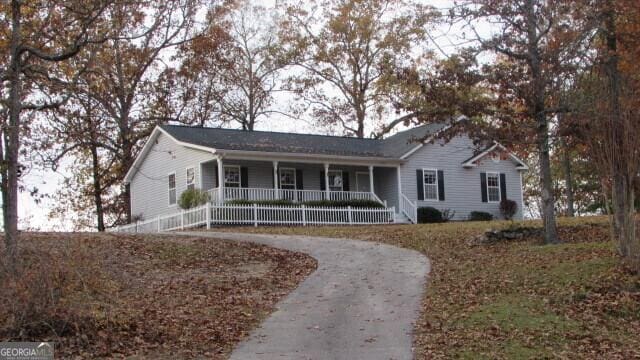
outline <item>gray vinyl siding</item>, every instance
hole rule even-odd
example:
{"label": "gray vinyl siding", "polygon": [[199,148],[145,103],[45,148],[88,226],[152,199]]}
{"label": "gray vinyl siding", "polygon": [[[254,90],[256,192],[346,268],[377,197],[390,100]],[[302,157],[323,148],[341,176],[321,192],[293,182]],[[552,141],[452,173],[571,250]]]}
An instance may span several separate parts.
{"label": "gray vinyl siding", "polygon": [[395,207],[397,212],[399,208],[398,203],[397,172],[397,168],[377,167],[379,168],[374,168],[374,186],[376,195],[382,200],[387,202],[387,207]]}
{"label": "gray vinyl siding", "polygon": [[[450,209],[456,212],[455,219],[460,220],[466,219],[471,211],[483,211],[491,213],[497,218],[501,218],[499,207],[499,203],[483,203],[481,196],[481,172],[493,172],[504,173],[506,177],[507,198],[518,202],[518,211],[516,218],[521,219],[523,215],[523,209],[520,173],[516,169],[514,162],[510,160],[501,160],[497,163],[489,158],[483,159],[477,168],[464,169],[461,164],[472,156],[474,147],[472,142],[467,136],[460,136],[453,139],[444,146],[439,143],[427,144],[408,157],[407,162],[402,165],[402,192],[419,206],[431,206],[441,210]],[[445,201],[417,201],[417,182],[416,169],[433,169],[442,170],[444,174]]]}
{"label": "gray vinyl siding", "polygon": [[200,163],[213,159],[213,155],[208,152],[187,148],[178,144],[164,134],[160,134],[152,148],[149,152],[131,181],[131,204],[133,216],[140,216],[144,219],[148,220],[160,215],[165,215],[174,213],[180,209],[177,205],[170,206],[168,196],[168,174],[175,172],[176,176],[176,193],[177,199],[186,188],[186,168],[193,166],[196,172],[195,177],[196,187],[201,188],[201,172]]}
{"label": "gray vinyl siding", "polygon": [[201,163],[201,175],[200,177],[202,186],[200,187],[204,190],[210,190],[215,188],[217,182],[216,178],[217,178],[216,174],[217,162],[215,161],[211,161],[209,162]]}

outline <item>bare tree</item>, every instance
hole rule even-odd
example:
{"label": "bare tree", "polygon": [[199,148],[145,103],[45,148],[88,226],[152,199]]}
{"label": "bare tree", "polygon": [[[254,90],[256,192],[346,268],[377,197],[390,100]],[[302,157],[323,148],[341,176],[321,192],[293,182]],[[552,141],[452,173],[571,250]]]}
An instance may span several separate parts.
{"label": "bare tree", "polygon": [[86,87],[88,84],[81,79],[73,88],[73,94],[66,104],[51,115],[48,122],[35,129],[37,133],[48,135],[36,142],[39,151],[43,156],[45,166],[57,170],[64,159],[74,158],[73,164],[66,169],[63,187],[55,195],[55,204],[50,213],[50,218],[59,218],[64,216],[70,211],[74,213],[76,229],[84,230],[96,226],[98,231],[106,231],[106,221],[115,222],[113,209],[118,207],[117,197],[111,195],[119,185],[119,179],[111,169],[117,165],[116,149],[111,146],[109,136],[117,131],[102,111],[98,103],[87,95]]}
{"label": "bare tree", "polygon": [[373,131],[380,136],[408,118],[388,122],[387,117],[392,104],[393,86],[397,68],[421,62],[429,55],[416,46],[427,38],[426,27],[434,20],[435,12],[432,8],[419,5],[411,1],[395,0],[327,0],[309,9],[299,4],[290,5],[281,24],[281,39],[286,46],[288,61],[296,65],[298,70],[289,79],[290,86],[310,108],[312,115],[322,126],[337,127],[341,133],[358,137],[365,137],[367,131]]}
{"label": "bare tree", "polygon": [[608,0],[598,3],[593,9],[600,21],[596,26],[600,41],[596,46],[598,54],[590,71],[579,74],[577,82],[576,111],[572,115],[576,132],[589,147],[589,152],[597,164],[603,176],[610,184],[612,211],[612,234],[617,243],[620,255],[627,259],[636,270],[640,272],[640,241],[636,234],[636,212],[635,205],[636,189],[640,167],[640,102],[640,81],[636,76],[638,70],[637,59],[640,54],[640,44],[638,40],[640,30],[637,20],[640,16],[640,4],[634,1],[620,0]]}
{"label": "bare tree", "polygon": [[[91,54],[81,61],[90,64],[74,90],[76,94],[66,110],[72,121],[56,129],[68,140],[62,147],[52,147],[57,152],[50,159],[62,160],[66,154],[85,157],[93,166],[78,170],[78,174],[74,174],[76,188],[85,196],[92,198],[99,218],[111,220],[107,225],[98,220],[98,229],[131,221],[129,188],[114,189],[132,165],[144,139],[149,135],[157,123],[168,120],[158,117],[150,100],[158,90],[156,81],[160,73],[169,65],[165,50],[185,44],[195,36],[194,17],[199,5],[197,0],[165,0],[161,1],[139,1],[129,4],[118,4],[109,9],[107,14],[110,20],[109,25],[114,36],[99,46],[94,47]],[[85,170],[92,174],[93,181],[82,184],[77,183],[84,177],[76,176]]]}
{"label": "bare tree", "polygon": [[[494,52],[497,56],[497,61],[489,70],[500,97],[513,108],[515,103],[525,110],[515,116],[521,118],[514,122],[511,117],[503,117],[505,127],[510,130],[510,136],[515,136],[516,131],[521,134],[530,131],[536,147],[540,172],[541,211],[545,229],[545,243],[556,243],[560,241],[557,234],[555,211],[555,200],[550,158],[551,141],[549,124],[552,117],[561,111],[553,101],[553,95],[559,90],[555,86],[558,78],[563,74],[582,38],[571,30],[568,6],[569,2],[559,1],[552,2],[539,0],[466,0],[460,2],[458,18],[463,19],[484,49]],[[490,36],[481,36],[474,25],[477,20],[490,22],[496,28]]]}
{"label": "bare tree", "polygon": [[242,0],[230,9],[212,8],[207,17],[207,27],[204,33],[182,48],[180,55],[184,60],[180,70],[175,73],[175,82],[179,89],[178,93],[182,100],[175,101],[178,105],[171,116],[186,122],[196,123],[202,125],[206,123],[237,124],[244,130],[253,130],[260,119],[276,113],[283,113],[272,107],[275,94],[281,90],[280,72],[288,65],[279,58],[279,46],[275,23],[274,12],[262,6],[253,5],[249,0]]}
{"label": "bare tree", "polygon": [[47,1],[49,2],[12,0],[2,5],[3,16],[10,24],[4,35],[8,45],[6,50],[8,67],[1,69],[0,78],[8,90],[2,106],[7,108],[7,117],[2,127],[2,194],[7,266],[13,271],[18,270],[18,189],[20,170],[19,160],[24,128],[22,118],[23,112],[44,110],[58,107],[65,99],[56,95],[60,94],[59,85],[69,80],[68,72],[59,70],[56,66],[77,55],[88,44],[104,41],[105,35],[96,36],[92,30],[102,20],[105,12],[112,1],[95,1],[88,4],[82,1]]}

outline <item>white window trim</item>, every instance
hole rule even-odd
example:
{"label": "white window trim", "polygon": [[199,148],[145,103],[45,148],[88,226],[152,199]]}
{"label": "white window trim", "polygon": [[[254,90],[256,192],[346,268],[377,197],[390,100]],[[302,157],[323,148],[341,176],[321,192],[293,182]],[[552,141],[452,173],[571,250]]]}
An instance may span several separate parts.
{"label": "white window trim", "polygon": [[171,204],[171,197],[170,195],[172,188],[168,187],[167,190],[167,197],[168,205],[169,207],[173,207],[177,206],[178,201],[177,192],[177,177],[176,172],[172,172],[167,175],[167,181],[168,179],[167,187],[169,184],[169,179],[172,174],[174,177],[174,186],[173,190],[175,191],[175,203]]}
{"label": "white window trim", "polygon": [[342,176],[342,182],[340,186],[340,190],[332,190],[331,188],[336,186],[331,185],[331,183],[329,183],[329,191],[340,191],[340,192],[344,191],[344,177],[343,175],[344,171],[339,169],[332,169],[327,171],[327,178],[329,178],[331,173],[338,173],[341,178]]}
{"label": "white window trim", "polygon": [[[486,183],[487,202],[490,203],[500,203],[502,199],[501,198],[501,184],[500,173],[498,172],[487,172],[486,175],[487,176]],[[493,201],[490,199],[489,190],[489,176],[492,175],[496,175],[497,179],[498,199],[497,201]]]}
{"label": "white window trim", "polygon": [[189,179],[188,174],[189,170],[193,170],[194,174],[193,179],[193,184],[194,190],[197,186],[196,178],[197,174],[195,166],[190,166],[185,168],[185,189],[189,189],[189,185],[191,185],[188,181]]}
{"label": "white window trim", "polygon": [[239,165],[223,165],[223,175],[224,187],[227,187],[227,183],[225,173],[224,175],[224,171],[228,168],[237,168],[238,170],[238,188],[241,188],[242,186],[242,175],[241,166]]}
{"label": "white window trim", "polygon": [[[370,176],[369,172],[361,171],[356,171],[355,176],[356,174],[356,191],[359,191],[359,186],[358,175],[365,175],[369,178],[369,177]],[[368,185],[370,185],[370,180],[368,178],[367,184]],[[372,192],[371,189],[370,192]]]}
{"label": "white window trim", "polygon": [[[278,178],[279,182],[278,186],[281,190],[282,188],[282,170],[293,171],[293,179],[294,183],[292,184],[285,184],[289,186],[293,185],[293,191],[294,190],[297,190],[297,171],[295,168],[283,167],[282,168],[278,168]],[[284,189],[287,190],[292,190],[292,189]]]}
{"label": "white window trim", "polygon": [[[423,201],[430,202],[439,202],[439,196],[440,192],[439,185],[439,178],[438,169],[430,168],[423,168],[422,170],[422,174],[423,196]],[[436,189],[436,198],[434,199],[427,199],[426,196],[426,186],[428,185],[424,180],[425,171],[431,171],[435,172],[436,178],[436,183],[435,181]],[[433,184],[429,184],[430,186]]]}

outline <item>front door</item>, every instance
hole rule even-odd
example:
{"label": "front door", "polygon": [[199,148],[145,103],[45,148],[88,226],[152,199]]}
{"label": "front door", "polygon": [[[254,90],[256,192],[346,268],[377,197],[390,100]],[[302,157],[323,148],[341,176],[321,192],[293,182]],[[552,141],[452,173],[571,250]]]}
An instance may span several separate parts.
{"label": "front door", "polygon": [[357,189],[355,189],[359,192],[370,192],[371,190],[370,188],[369,173],[361,172],[357,172],[356,175]]}

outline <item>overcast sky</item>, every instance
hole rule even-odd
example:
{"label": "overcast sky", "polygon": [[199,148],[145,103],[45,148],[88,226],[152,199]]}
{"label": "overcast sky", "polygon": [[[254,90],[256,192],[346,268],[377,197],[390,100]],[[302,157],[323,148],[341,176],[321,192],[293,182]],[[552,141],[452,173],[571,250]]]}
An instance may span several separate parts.
{"label": "overcast sky", "polygon": [[[54,203],[49,199],[44,199],[41,203],[37,203],[27,192],[21,192],[20,197],[19,211],[20,223],[20,228],[26,230],[72,230],[73,214],[66,214],[66,219],[49,219],[48,215]],[[64,170],[56,172],[48,170],[34,169],[23,178],[26,188],[38,187],[41,193],[54,195],[59,188],[64,178]],[[451,29],[447,26],[441,26],[432,33],[433,40],[438,44],[432,48],[441,54],[455,52],[456,44],[460,42],[460,29]],[[265,120],[257,126],[259,130],[302,132],[318,132],[311,126],[307,124],[293,123],[289,121],[278,121],[279,119]],[[452,5],[452,0],[422,0],[423,4],[428,4],[445,11]],[[276,0],[266,0],[262,2],[267,6],[273,6]],[[66,168],[62,165],[61,169]]]}

